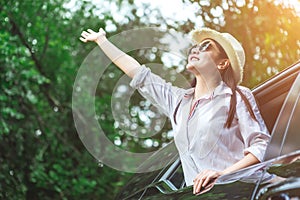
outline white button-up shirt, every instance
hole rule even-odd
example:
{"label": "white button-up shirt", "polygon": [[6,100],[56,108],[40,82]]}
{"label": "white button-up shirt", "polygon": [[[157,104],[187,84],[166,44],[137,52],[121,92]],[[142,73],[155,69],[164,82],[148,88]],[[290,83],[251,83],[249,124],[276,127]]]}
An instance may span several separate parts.
{"label": "white button-up shirt", "polygon": [[[251,90],[245,87],[239,86],[240,90],[245,94],[250,103],[258,121],[255,121],[250,115],[244,102],[237,92],[237,98],[236,113],[230,128],[223,128],[227,119],[232,91],[224,82],[217,86],[211,94],[204,96],[196,101],[194,105],[191,105],[194,93],[194,88],[188,89],[184,89],[173,86],[158,76],[152,73],[150,69],[142,66],[141,70],[135,75],[130,84],[132,87],[137,89],[144,97],[148,99],[164,113],[170,118],[174,133],[174,139],[182,164],[185,180],[187,185],[193,185],[193,180],[197,174],[206,169],[221,171],[242,159],[244,155],[250,152],[261,161],[262,161],[266,147],[270,138],[270,136],[262,118]],[[173,116],[176,106],[180,103],[176,116],[176,125]]]}

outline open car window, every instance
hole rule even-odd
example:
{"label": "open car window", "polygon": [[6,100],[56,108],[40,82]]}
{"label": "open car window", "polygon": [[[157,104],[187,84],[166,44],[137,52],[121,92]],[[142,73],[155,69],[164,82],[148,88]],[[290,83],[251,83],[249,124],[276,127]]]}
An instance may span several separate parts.
{"label": "open car window", "polygon": [[300,127],[300,103],[299,99],[300,91],[300,75],[299,73],[293,84],[282,107],[276,122],[273,129],[272,137],[265,154],[265,160],[269,160],[278,156],[290,153],[296,151],[300,149],[299,140],[300,142],[300,137],[299,133]]}
{"label": "open car window", "polygon": [[179,157],[170,167],[162,177],[160,178],[159,182],[163,183],[156,186],[161,192],[165,193],[166,192],[166,188],[164,187],[167,187],[173,191],[175,191],[184,187],[185,185],[185,184],[182,167],[181,163]]}
{"label": "open car window", "polygon": [[257,101],[261,114],[270,133],[272,132],[278,116],[288,94],[299,72],[300,68],[300,60],[292,66],[268,80],[253,89],[252,91]]}

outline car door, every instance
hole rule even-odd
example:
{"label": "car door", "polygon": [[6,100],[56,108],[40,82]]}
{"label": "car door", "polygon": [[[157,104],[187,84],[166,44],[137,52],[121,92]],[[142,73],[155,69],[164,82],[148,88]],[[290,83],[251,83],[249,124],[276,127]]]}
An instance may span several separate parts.
{"label": "car door", "polygon": [[300,199],[300,72],[294,82],[281,109],[273,130],[272,137],[265,154],[265,161],[275,160],[273,162],[267,170],[270,173],[276,174],[277,176],[282,177],[282,179],[269,185],[262,187],[256,197],[258,199]]}

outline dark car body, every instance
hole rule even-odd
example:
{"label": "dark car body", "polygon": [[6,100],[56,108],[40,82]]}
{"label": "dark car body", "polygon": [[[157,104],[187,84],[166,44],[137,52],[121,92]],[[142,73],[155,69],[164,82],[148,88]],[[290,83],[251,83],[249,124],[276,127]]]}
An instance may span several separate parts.
{"label": "dark car body", "polygon": [[[253,91],[265,122],[272,136],[268,147],[266,151],[264,162],[249,167],[220,177],[214,187],[209,191],[199,195],[192,194],[192,186],[186,187],[184,181],[181,165],[178,155],[171,155],[170,164],[162,169],[152,172],[136,174],[120,192],[116,199],[186,199],[284,199],[300,199],[300,101],[299,97],[300,91],[300,61],[256,87]],[[159,152],[149,160],[155,160],[155,156],[160,157]],[[271,177],[269,182],[264,180],[267,176]]]}

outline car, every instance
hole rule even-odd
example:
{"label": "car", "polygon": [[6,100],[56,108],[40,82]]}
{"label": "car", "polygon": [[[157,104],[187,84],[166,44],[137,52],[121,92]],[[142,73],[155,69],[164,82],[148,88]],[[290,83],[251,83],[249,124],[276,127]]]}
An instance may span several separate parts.
{"label": "car", "polygon": [[[186,186],[184,180],[181,164],[178,155],[170,154],[171,163],[162,169],[145,173],[137,173],[132,178],[122,189],[116,197],[116,199],[162,199],[166,200],[171,199],[182,199],[186,200],[199,199],[211,200],[220,199],[277,199],[300,199],[300,98],[300,60],[294,64],[256,87],[252,90],[267,127],[271,134],[271,139],[265,153],[265,157],[263,162],[248,167],[226,175],[220,176],[212,189],[199,195],[194,195],[192,186]],[[161,156],[162,151],[158,151],[155,155],[151,157],[144,167],[150,167],[151,163]]]}

